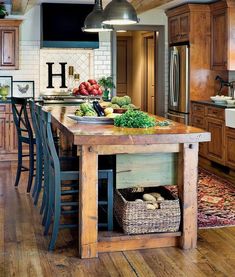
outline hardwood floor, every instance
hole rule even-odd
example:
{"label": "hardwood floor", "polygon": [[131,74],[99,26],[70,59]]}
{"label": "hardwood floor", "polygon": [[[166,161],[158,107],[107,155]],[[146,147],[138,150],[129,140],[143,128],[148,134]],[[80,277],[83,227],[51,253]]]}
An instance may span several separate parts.
{"label": "hardwood floor", "polygon": [[155,276],[159,277],[164,276],[176,277],[183,276],[195,277],[204,276],[235,276],[235,227],[216,229],[199,230],[198,248],[191,251],[186,251],[176,248],[166,248],[136,251],[117,252],[111,254],[105,253],[99,255],[99,258],[88,260],[81,260],[76,257],[76,244],[70,231],[64,230],[60,232],[58,241],[55,252],[47,252],[48,238],[43,236],[43,230],[41,226],[41,218],[39,214],[39,208],[34,206],[30,195],[26,193],[26,185],[23,179],[18,189],[14,189],[15,165],[5,162],[0,162],[0,277],[7,277],[11,276],[22,277],[35,277],[39,276],[51,277],[70,276],[74,277],[91,276],[103,277],[110,276],[121,276],[125,277],[134,276],[140,276],[147,277]]}

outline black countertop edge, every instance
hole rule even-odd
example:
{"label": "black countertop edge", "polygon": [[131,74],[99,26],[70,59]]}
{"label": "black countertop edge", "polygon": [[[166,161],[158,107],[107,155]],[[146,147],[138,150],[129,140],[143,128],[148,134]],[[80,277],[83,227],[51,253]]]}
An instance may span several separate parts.
{"label": "black countertop edge", "polygon": [[213,102],[209,100],[193,100],[190,102],[201,104],[208,105],[224,109],[229,108],[235,108],[235,107],[234,103],[233,105],[225,104],[218,104]]}
{"label": "black countertop edge", "polygon": [[[7,100],[2,100],[0,97],[0,103],[3,104],[11,104],[11,98],[7,98]],[[43,100],[39,98],[35,98],[34,101],[37,102],[43,102]]]}

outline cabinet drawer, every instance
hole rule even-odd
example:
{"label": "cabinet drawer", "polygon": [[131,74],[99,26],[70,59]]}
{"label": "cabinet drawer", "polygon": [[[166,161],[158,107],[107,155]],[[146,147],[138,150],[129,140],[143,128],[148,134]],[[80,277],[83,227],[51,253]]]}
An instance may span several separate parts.
{"label": "cabinet drawer", "polygon": [[7,106],[4,104],[0,104],[0,113],[6,113],[7,111]]}
{"label": "cabinet drawer", "polygon": [[193,115],[202,116],[202,118],[205,114],[205,106],[201,104],[193,103],[192,106],[192,113]]}
{"label": "cabinet drawer", "polygon": [[210,117],[212,117],[218,119],[224,120],[225,116],[224,109],[216,108],[217,107],[212,107],[208,106],[207,108],[206,106],[206,115]]}
{"label": "cabinet drawer", "polygon": [[205,128],[205,124],[204,119],[203,117],[193,116],[192,117],[192,125],[196,127],[203,128]]}

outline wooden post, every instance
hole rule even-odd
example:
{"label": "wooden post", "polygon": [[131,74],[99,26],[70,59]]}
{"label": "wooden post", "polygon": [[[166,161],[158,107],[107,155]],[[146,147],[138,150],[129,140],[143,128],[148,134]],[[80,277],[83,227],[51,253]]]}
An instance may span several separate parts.
{"label": "wooden post", "polygon": [[97,186],[98,178],[98,157],[96,152],[89,146],[85,145],[81,147],[81,153],[79,165],[79,213],[78,217],[79,225],[79,254],[81,258],[88,258],[97,257],[98,255],[97,249],[98,231],[98,184]]}
{"label": "wooden post", "polygon": [[178,165],[178,182],[179,196],[181,200],[182,216],[182,224],[181,222],[182,230],[182,234],[180,242],[180,246],[184,249],[192,249],[196,247],[197,243],[197,190],[198,168],[198,143],[190,144],[186,143],[181,145],[181,149],[179,154]]}

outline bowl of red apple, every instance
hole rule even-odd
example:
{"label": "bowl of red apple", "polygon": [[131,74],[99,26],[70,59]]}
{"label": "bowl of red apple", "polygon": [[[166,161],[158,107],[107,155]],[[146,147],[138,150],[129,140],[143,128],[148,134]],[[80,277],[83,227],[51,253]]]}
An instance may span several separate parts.
{"label": "bowl of red apple", "polygon": [[93,96],[98,97],[102,95],[103,93],[103,92],[100,85],[98,84],[96,80],[92,79],[89,79],[88,81],[80,83],[79,87],[74,88],[73,91],[73,95],[76,96],[88,96],[86,97]]}

